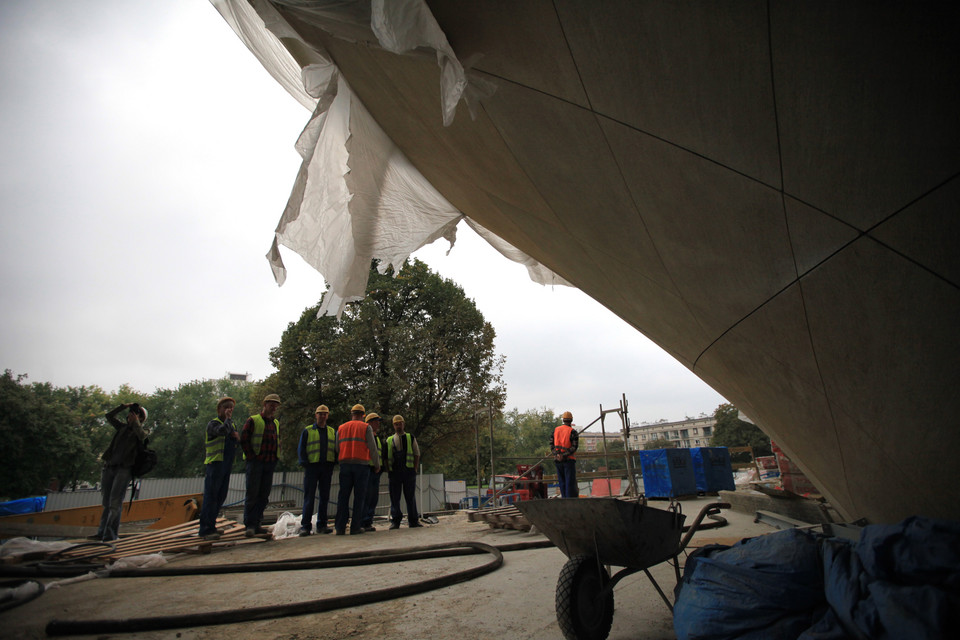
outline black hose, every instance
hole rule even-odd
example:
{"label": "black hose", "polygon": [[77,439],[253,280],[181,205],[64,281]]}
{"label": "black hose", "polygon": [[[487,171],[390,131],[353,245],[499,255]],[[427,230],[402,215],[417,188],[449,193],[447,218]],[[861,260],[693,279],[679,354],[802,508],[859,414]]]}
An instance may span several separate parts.
{"label": "black hose", "polygon": [[[52,636],[139,632],[186,627],[194,627],[269,619],[322,612],[409,596],[473,579],[499,568],[503,562],[502,552],[494,546],[476,542],[460,542],[447,545],[432,545],[415,549],[410,553],[415,553],[448,547],[453,555],[460,555],[463,548],[470,548],[472,553],[490,553],[494,559],[483,565],[415,583],[366,592],[283,605],[267,606],[210,612],[139,618],[76,621],[72,620],[51,620],[46,627],[46,634]],[[344,554],[351,557],[366,554]]]}
{"label": "black hose", "polygon": [[30,601],[36,598],[45,591],[45,586],[41,583],[31,580],[21,580],[19,581],[6,581],[0,584],[0,612],[17,607]]}

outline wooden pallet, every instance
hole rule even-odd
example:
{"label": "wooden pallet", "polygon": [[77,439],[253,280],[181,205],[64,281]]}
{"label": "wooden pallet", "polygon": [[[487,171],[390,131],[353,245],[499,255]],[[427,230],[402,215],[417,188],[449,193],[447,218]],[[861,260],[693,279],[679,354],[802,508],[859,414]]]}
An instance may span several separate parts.
{"label": "wooden pallet", "polygon": [[113,543],[114,549],[107,552],[103,546],[83,547],[61,553],[60,557],[80,559],[94,559],[99,562],[116,560],[128,557],[162,552],[167,553],[182,553],[186,552],[209,553],[215,545],[233,544],[250,540],[272,540],[272,534],[260,534],[251,539],[244,536],[245,527],[235,521],[219,518],[217,522],[217,528],[225,531],[218,540],[210,541],[198,538],[199,522],[193,521],[158,530],[150,531],[123,537]]}
{"label": "wooden pallet", "polygon": [[477,522],[485,522],[492,528],[508,528],[523,531],[529,531],[532,525],[520,511],[516,506],[510,505],[509,506],[497,507],[474,510],[468,510],[467,515],[468,521]]}

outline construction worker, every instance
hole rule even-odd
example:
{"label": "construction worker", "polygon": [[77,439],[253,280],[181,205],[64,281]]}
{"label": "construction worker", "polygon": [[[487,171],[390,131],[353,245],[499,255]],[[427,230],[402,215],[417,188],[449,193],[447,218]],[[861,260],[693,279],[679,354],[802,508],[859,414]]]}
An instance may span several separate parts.
{"label": "construction worker", "polygon": [[[360,534],[364,533],[361,522],[363,517],[368,480],[371,468],[370,461],[374,460],[373,471],[379,473],[380,467],[374,435],[371,426],[363,421],[365,410],[361,404],[355,404],[351,410],[351,420],[339,426],[336,434],[337,456],[340,466],[339,479],[340,485],[335,522],[335,535],[344,535],[349,520],[351,534]],[[353,491],[353,515],[351,520],[350,507],[350,495]]]}
{"label": "construction worker", "polygon": [[389,473],[389,489],[391,505],[390,514],[391,522],[390,529],[398,529],[403,518],[403,514],[400,505],[400,497],[402,492],[407,508],[408,527],[421,527],[416,502],[416,479],[420,458],[420,451],[416,440],[413,435],[405,432],[405,423],[402,415],[394,415],[393,420],[394,434],[387,439],[387,461]]}
{"label": "construction worker", "polygon": [[205,430],[205,473],[203,499],[199,521],[198,535],[206,540],[218,540],[221,533],[216,526],[216,519],[226,499],[229,488],[229,482],[236,449],[239,442],[239,434],[231,420],[235,406],[235,400],[230,397],[223,397],[218,400],[216,408],[217,416],[208,423]]}
{"label": "construction worker", "polygon": [[555,457],[556,474],[562,498],[579,498],[579,492],[576,477],[576,468],[575,453],[578,447],[578,432],[572,427],[573,417],[571,412],[565,411],[562,415],[562,424],[555,428],[551,442],[551,450]]}
{"label": "construction worker", "polygon": [[297,448],[298,462],[304,469],[304,497],[300,531],[299,536],[309,536],[312,531],[312,523],[315,498],[319,492],[319,503],[317,513],[317,532],[324,534],[332,533],[332,529],[327,526],[329,497],[332,475],[336,459],[336,433],[333,427],[327,424],[330,409],[325,405],[319,405],[316,409],[314,423],[303,429]]}
{"label": "construction worker", "polygon": [[269,497],[272,487],[272,477],[278,460],[279,440],[279,421],[274,417],[280,404],[280,397],[272,392],[264,398],[260,414],[251,416],[244,424],[240,434],[240,443],[246,462],[246,495],[244,513],[245,537],[251,537],[269,532],[261,526],[264,510],[269,501]]}
{"label": "construction worker", "polygon": [[[147,410],[136,403],[126,403],[115,408],[106,414],[107,420],[115,429],[115,434],[101,457],[104,464],[101,476],[102,506],[103,510],[97,533],[93,538],[108,542],[118,539],[118,532],[124,495],[132,477],[132,469],[139,449],[146,436],[141,424],[146,421]],[[125,422],[118,420],[115,416],[124,409],[129,410]]]}
{"label": "construction worker", "polygon": [[[377,450],[376,455],[372,457],[369,464],[371,468],[366,495],[364,512],[361,524],[365,532],[372,532],[376,530],[373,524],[376,508],[379,502],[380,480],[384,470],[383,453],[383,441],[381,435],[382,421],[379,415],[375,413],[369,413],[364,420],[370,425],[373,432]],[[379,463],[380,471],[374,473],[374,459]]]}

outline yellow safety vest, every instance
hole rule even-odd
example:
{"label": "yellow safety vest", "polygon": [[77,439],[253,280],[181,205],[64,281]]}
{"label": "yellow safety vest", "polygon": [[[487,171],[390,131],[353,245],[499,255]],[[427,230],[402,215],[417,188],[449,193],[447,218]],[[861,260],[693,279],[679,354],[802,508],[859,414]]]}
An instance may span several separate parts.
{"label": "yellow safety vest", "polygon": [[[414,469],[414,454],[412,444],[412,434],[404,432],[404,435],[406,440],[405,455],[405,468]],[[388,471],[394,471],[394,452],[395,448],[394,441],[396,433],[388,438]]]}
{"label": "yellow safety vest", "polygon": [[[203,464],[209,464],[218,461],[223,461],[223,457],[225,445],[226,436],[217,436],[211,439],[207,431],[205,438],[205,445],[206,457]],[[213,420],[223,425],[225,423],[217,417]]]}
{"label": "yellow safety vest", "polygon": [[[264,431],[266,426],[265,422],[260,414],[251,416],[254,426],[254,431],[251,440],[251,447],[255,454],[259,455]],[[279,436],[279,421],[275,418],[273,421],[277,435],[278,455],[279,456],[280,447]],[[245,453],[243,458],[246,459]]]}
{"label": "yellow safety vest", "polygon": [[[308,462],[313,463],[319,462],[321,453],[320,446],[319,428],[318,425],[312,424],[307,427],[307,441],[306,450]],[[326,462],[334,462],[335,458],[335,443],[336,433],[332,426],[326,424],[327,439]]]}

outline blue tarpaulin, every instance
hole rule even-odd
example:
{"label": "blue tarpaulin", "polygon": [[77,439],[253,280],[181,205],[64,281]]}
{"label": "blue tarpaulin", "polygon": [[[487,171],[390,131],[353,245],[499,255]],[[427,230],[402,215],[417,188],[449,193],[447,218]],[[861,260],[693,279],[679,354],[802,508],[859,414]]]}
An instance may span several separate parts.
{"label": "blue tarpaulin", "polygon": [[951,637],[960,626],[960,523],[915,517],[896,525],[871,525],[864,528],[858,543],[793,529],[747,540],[731,547],[713,546],[697,551],[688,558],[683,577],[675,592],[674,625],[679,640],[705,640],[718,638],[832,640],[851,638],[878,639],[918,639]]}
{"label": "blue tarpaulin", "polygon": [[717,492],[723,490],[733,491],[736,489],[729,450],[725,447],[696,447],[690,449],[694,470],[697,492]]}
{"label": "blue tarpaulin", "polygon": [[685,495],[692,495],[697,493],[696,483],[690,450],[685,448],[673,448],[669,449],[644,450],[639,452],[645,496],[655,498],[667,498]]}
{"label": "blue tarpaulin", "polygon": [[42,512],[44,509],[46,501],[46,496],[38,496],[34,497],[26,498],[0,503],[0,516],[24,514]]}

